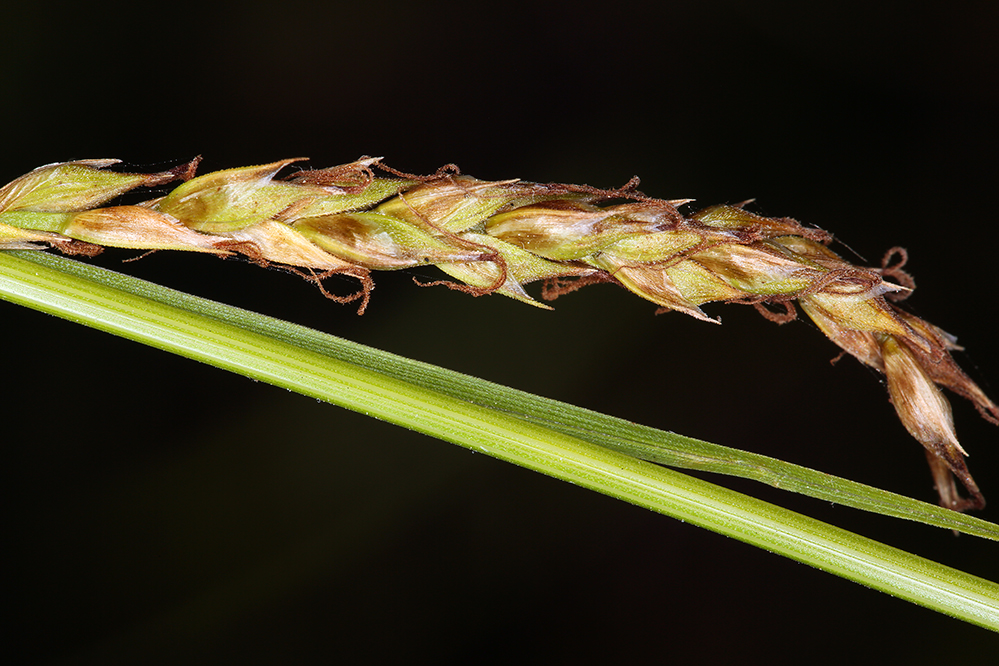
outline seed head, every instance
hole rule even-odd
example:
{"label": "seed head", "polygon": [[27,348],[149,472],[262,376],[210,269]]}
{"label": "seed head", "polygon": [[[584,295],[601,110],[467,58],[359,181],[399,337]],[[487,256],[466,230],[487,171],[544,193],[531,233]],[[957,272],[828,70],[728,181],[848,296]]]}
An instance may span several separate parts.
{"label": "seed head", "polygon": [[[945,387],[971,400],[986,419],[999,424],[999,409],[959,368],[949,353],[958,347],[953,337],[895,305],[916,285],[900,262],[880,269],[854,265],[830,250],[828,232],[805,227],[791,218],[765,218],[737,206],[713,206],[685,216],[677,208],[688,200],[658,201],[637,192],[637,178],[615,191],[585,186],[480,180],[460,174],[452,165],[426,177],[397,172],[368,157],[330,169],[300,170],[283,180],[278,173],[299,160],[291,159],[192,177],[197,161],[170,171],[146,175],[109,172],[114,159],[49,164],[0,188],[0,249],[56,246],[67,252],[84,252],[104,246],[144,249],[181,249],[218,254],[240,254],[260,264],[284,266],[319,284],[328,273],[345,273],[360,280],[360,291],[348,296],[325,295],[341,302],[360,300],[363,313],[373,284],[368,272],[434,265],[457,282],[433,281],[475,295],[497,293],[546,309],[526,291],[525,284],[546,281],[542,294],[548,300],[593,282],[612,282],[662,307],[714,322],[701,307],[715,301],[752,304],[771,320],[782,322],[795,318],[794,300],[835,345],[887,377],[889,396],[904,426],[925,447],[942,505],[958,509],[983,506],[984,501],[964,462],[965,453],[955,435],[950,407],[940,388]],[[103,206],[125,191],[178,179],[186,181],[159,199],[136,206]],[[961,498],[955,479],[961,482],[970,498]]]}

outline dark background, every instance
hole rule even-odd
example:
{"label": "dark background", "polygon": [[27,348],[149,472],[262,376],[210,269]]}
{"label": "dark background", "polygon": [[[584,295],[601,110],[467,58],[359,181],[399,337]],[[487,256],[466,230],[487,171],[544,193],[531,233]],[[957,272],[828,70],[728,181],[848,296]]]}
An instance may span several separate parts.
{"label": "dark background", "polygon": [[[982,663],[998,644],[987,632],[697,528],[386,424],[5,303],[2,312],[4,460],[8,492],[8,606],[18,618],[6,646],[25,663],[272,663],[419,661],[438,663],[610,663],[693,658],[781,663],[860,661]],[[873,264],[891,245],[907,245],[918,284],[911,308],[958,337],[968,350],[958,361],[999,398],[995,292],[999,4],[942,2],[932,10],[906,4],[757,2],[606,3],[595,10],[565,3],[283,3],[114,5],[83,3],[66,10],[35,2],[5,9],[2,75],[3,183],[45,162],[112,156],[154,170],[203,153],[202,172],[302,155],[325,167],[370,153],[407,172],[430,172],[448,161],[481,178],[621,185],[637,172],[648,195],[715,203],[757,198],[755,210],[827,228]],[[135,252],[111,251],[94,260],[102,265],[447,367],[644,423],[789,460],[931,501],[935,495],[922,452],[897,421],[878,377],[851,360],[829,366],[837,350],[808,322],[776,327],[745,306],[707,306],[725,322],[720,328],[675,314],[653,317],[654,306],[611,286],[592,287],[557,301],[555,311],[412,285],[412,274],[380,274],[368,314],[331,303],[299,278],[230,261],[164,252],[123,265]],[[728,485],[993,580],[999,577],[997,545],[722,478]],[[992,504],[980,516],[999,521],[998,433],[966,404],[954,403],[957,426],[976,478]]]}

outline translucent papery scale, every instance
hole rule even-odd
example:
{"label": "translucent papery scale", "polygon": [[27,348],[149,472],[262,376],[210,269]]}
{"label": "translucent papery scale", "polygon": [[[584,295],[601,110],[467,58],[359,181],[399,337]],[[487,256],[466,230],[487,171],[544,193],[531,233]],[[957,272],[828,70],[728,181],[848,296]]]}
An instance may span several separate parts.
{"label": "translucent papery scale", "polygon": [[[827,247],[832,236],[788,218],[765,218],[735,206],[713,206],[686,216],[677,211],[676,202],[650,199],[628,187],[606,191],[584,186],[479,180],[444,169],[430,177],[405,175],[382,166],[377,158],[363,158],[351,163],[322,170],[301,170],[284,179],[277,174],[299,160],[292,159],[192,176],[198,161],[151,175],[107,171],[116,160],[90,160],[43,166],[0,188],[0,250],[54,246],[67,252],[90,253],[104,246],[144,249],[178,249],[226,255],[239,254],[261,264],[287,266],[318,282],[327,273],[344,273],[358,278],[362,290],[349,297],[325,294],[339,301],[359,300],[363,312],[372,284],[368,272],[434,265],[459,283],[444,283],[475,295],[497,293],[543,308],[524,288],[533,281],[547,281],[546,299],[593,282],[613,282],[662,307],[714,322],[700,307],[714,301],[752,303],[772,320],[793,319],[793,299],[833,342],[864,363],[886,374],[893,403],[907,429],[926,449],[942,504],[957,509],[980,507],[985,502],[963,461],[964,452],[953,433],[949,406],[937,386],[946,387],[971,400],[986,419],[999,423],[999,409],[959,368],[948,353],[957,346],[952,336],[889,303],[885,295],[904,295],[908,288],[885,281],[888,270],[852,265]],[[137,206],[100,207],[137,186],[159,187],[173,180],[185,181],[164,195]],[[786,316],[766,309],[767,304],[786,306]],[[959,480],[970,497],[961,498],[954,480]]]}

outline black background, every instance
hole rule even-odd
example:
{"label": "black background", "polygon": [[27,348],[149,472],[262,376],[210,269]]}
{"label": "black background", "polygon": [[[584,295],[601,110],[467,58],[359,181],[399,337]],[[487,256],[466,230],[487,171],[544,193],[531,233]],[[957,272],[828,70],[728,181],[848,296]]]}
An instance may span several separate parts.
{"label": "black background", "polygon": [[[23,663],[146,663],[423,661],[437,663],[614,663],[691,658],[782,663],[860,661],[980,663],[998,645],[992,634],[734,541],[438,441],[8,304],[0,304],[4,377],[3,420],[13,632],[6,642]],[[726,2],[607,3],[594,10],[564,3],[286,3],[78,5],[64,10],[38,2],[5,9],[2,74],[3,182],[46,162],[110,156],[154,170],[203,153],[202,172],[302,155],[325,167],[370,153],[407,172],[430,172],[448,161],[481,178],[621,185],[637,172],[648,194],[709,204],[756,198],[755,210],[826,228],[873,264],[891,245],[907,245],[918,284],[911,308],[958,337],[969,351],[958,359],[996,398],[995,291],[999,6],[991,2],[946,4]],[[164,252],[123,265],[135,252],[109,251],[96,263],[388,350],[647,424],[775,456],[931,501],[935,496],[922,453],[895,418],[878,378],[851,360],[830,367],[836,349],[808,322],[776,327],[745,306],[707,306],[720,328],[675,314],[653,317],[654,306],[616,288],[599,285],[566,297],[547,313],[501,297],[480,298],[412,285],[412,274],[379,274],[368,314],[331,303],[296,277],[232,261]],[[995,544],[724,479],[723,483],[992,580],[999,576]],[[998,433],[966,404],[954,404],[958,431],[990,506],[980,516],[999,521]]]}

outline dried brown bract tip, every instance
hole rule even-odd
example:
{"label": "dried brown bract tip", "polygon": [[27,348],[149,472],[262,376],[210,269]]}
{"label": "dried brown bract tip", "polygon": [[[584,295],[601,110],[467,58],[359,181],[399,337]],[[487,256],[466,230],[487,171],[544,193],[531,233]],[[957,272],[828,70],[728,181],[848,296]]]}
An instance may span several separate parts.
{"label": "dried brown bract tip", "polygon": [[[985,500],[967,468],[964,458],[967,454],[958,442],[954,429],[951,407],[921,362],[925,355],[915,352],[892,336],[878,336],[891,400],[904,426],[926,449],[934,479],[943,506],[959,511],[984,508]],[[960,481],[971,496],[967,499],[959,497],[954,478]]]}

